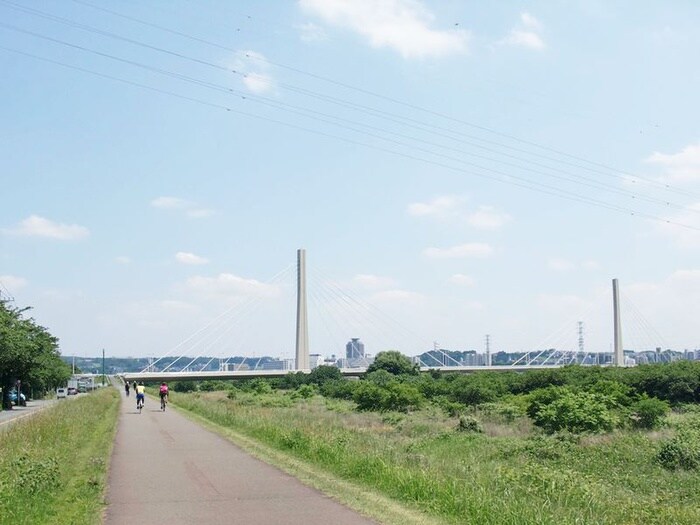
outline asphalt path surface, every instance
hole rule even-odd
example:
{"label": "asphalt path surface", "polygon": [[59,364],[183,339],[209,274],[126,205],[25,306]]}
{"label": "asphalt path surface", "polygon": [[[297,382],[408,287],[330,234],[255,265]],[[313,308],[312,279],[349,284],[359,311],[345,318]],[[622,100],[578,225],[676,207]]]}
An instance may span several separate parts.
{"label": "asphalt path surface", "polygon": [[193,524],[288,525],[371,525],[375,523],[361,516],[283,472],[254,458],[227,440],[205,429],[169,408],[164,413],[160,410],[159,401],[147,396],[142,414],[137,412],[134,394],[127,398],[122,391],[123,400],[108,480],[106,525],[160,524],[165,525]]}

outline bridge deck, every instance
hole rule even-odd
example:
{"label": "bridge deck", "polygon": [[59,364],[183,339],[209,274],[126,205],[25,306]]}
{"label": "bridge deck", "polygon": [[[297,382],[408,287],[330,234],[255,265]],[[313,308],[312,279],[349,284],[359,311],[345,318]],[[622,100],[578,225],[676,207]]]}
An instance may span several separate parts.
{"label": "bridge deck", "polygon": [[[292,370],[240,370],[238,371],[214,371],[192,372],[147,372],[122,374],[123,378],[129,381],[165,381],[218,379],[223,380],[265,377],[271,378],[284,376],[298,371]],[[535,370],[559,368],[564,365],[505,365],[501,366],[460,366],[438,367],[421,367],[421,371],[426,372],[432,370],[441,370],[445,372],[468,373],[480,371],[519,372],[530,370]],[[342,375],[348,377],[358,377],[367,372],[365,368],[340,369]],[[300,372],[309,374],[310,370],[302,370]]]}

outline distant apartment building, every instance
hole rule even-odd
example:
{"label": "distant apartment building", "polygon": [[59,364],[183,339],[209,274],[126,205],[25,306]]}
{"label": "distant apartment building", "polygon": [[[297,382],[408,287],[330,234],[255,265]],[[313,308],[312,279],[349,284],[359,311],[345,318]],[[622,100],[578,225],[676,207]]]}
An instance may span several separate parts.
{"label": "distant apartment building", "polygon": [[346,359],[351,360],[364,358],[365,354],[365,347],[363,343],[357,338],[352,338],[346,345]]}
{"label": "distant apartment building", "polygon": [[310,370],[311,369],[313,369],[324,364],[324,357],[320,354],[310,354],[309,359]]}

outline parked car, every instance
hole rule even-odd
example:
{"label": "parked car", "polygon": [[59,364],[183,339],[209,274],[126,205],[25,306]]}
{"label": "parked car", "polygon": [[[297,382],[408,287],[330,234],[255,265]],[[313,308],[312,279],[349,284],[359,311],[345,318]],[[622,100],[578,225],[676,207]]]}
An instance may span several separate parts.
{"label": "parked car", "polygon": [[74,387],[68,387],[67,390],[67,395],[77,395],[78,393],[78,389]]}
{"label": "parked car", "polygon": [[66,398],[67,394],[67,389],[62,387],[61,388],[57,388],[56,393],[56,395],[57,399]]}
{"label": "parked car", "polygon": [[26,406],[26,395],[20,392],[19,397],[19,402],[18,404],[17,397],[17,392],[16,390],[12,390],[9,394],[11,402],[15,403],[17,405],[22,406]]}

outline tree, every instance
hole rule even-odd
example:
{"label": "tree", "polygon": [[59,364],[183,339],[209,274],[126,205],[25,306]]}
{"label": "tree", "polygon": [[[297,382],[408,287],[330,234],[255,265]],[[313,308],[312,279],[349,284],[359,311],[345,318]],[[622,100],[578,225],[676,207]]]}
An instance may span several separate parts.
{"label": "tree", "polygon": [[391,350],[389,351],[379,352],[375,358],[374,362],[367,368],[367,374],[379,370],[385,370],[394,375],[416,375],[420,372],[417,364],[412,363],[410,359],[406,356],[397,351]]}
{"label": "tree", "polygon": [[24,385],[30,385],[39,390],[46,390],[59,385],[66,381],[70,375],[69,369],[61,362],[58,347],[58,339],[50,334],[47,329],[39,325],[31,318],[26,319],[22,315],[28,308],[20,309],[9,305],[7,301],[0,301],[0,387],[3,391],[3,408],[11,408],[9,393],[17,380],[21,380]]}

